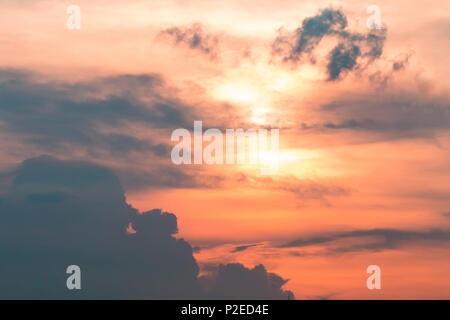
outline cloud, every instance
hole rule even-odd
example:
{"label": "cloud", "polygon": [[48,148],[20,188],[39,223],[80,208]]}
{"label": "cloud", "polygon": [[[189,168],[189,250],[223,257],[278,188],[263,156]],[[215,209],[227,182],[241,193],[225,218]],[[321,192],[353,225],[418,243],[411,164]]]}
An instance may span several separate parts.
{"label": "cloud", "polygon": [[[14,177],[0,203],[0,262],[2,269],[0,298],[5,299],[193,299],[213,297],[202,287],[198,274],[199,270],[190,245],[186,240],[174,238],[178,231],[176,216],[158,209],[140,213],[126,202],[123,189],[117,176],[108,168],[83,161],[63,161],[46,156],[26,160],[11,173]],[[248,297],[276,297],[285,281],[259,267],[251,272],[241,266],[244,284],[255,286],[245,289]],[[225,266],[217,272],[219,283],[210,287],[214,294],[214,298],[229,298],[242,294],[221,286],[224,277],[231,281],[237,281],[226,270],[240,267],[236,266]],[[81,291],[69,291],[66,287],[66,267],[74,264],[80,266],[82,287]],[[269,284],[274,284],[263,294],[259,293],[259,288]],[[130,222],[136,233],[132,234],[125,232]],[[242,284],[236,283],[236,289]]]}
{"label": "cloud", "polygon": [[94,144],[100,147],[103,146],[108,149],[112,154],[138,152],[150,152],[159,157],[165,157],[170,155],[170,146],[165,144],[159,143],[154,143],[149,139],[140,139],[129,135],[114,133],[109,134],[101,135],[99,137],[99,141],[93,141]]}
{"label": "cloud", "polygon": [[[73,83],[58,82],[47,80],[43,76],[23,70],[4,69],[0,71],[0,134],[12,141],[17,153],[31,155],[45,153],[72,158],[86,158],[100,162],[114,160],[114,167],[128,189],[151,187],[172,187],[176,188],[213,187],[220,184],[220,177],[206,175],[193,168],[174,168],[170,160],[170,151],[172,147],[170,140],[171,130],[182,127],[191,129],[194,119],[202,118],[196,107],[180,102],[173,90],[166,86],[158,75],[122,75],[100,78]],[[144,169],[140,164],[144,161],[148,164]]]}
{"label": "cloud", "polygon": [[322,104],[316,112],[321,116],[322,122],[306,123],[301,123],[301,130],[311,130],[325,132],[334,132],[346,130],[362,131],[375,134],[388,139],[395,139],[405,137],[434,137],[434,129],[450,129],[450,103],[445,96],[439,95],[422,94],[419,90],[414,90],[410,88],[402,89],[392,89],[388,88],[378,92],[366,91],[361,93],[349,95],[348,92],[343,92],[333,97],[332,102]]}
{"label": "cloud", "polygon": [[330,80],[335,80],[339,78],[343,70],[352,70],[358,62],[356,61],[360,54],[360,50],[358,46],[351,44],[346,46],[345,44],[341,43],[330,52],[330,60],[327,66],[328,71]]}
{"label": "cloud", "polygon": [[393,62],[392,67],[394,71],[398,71],[404,69],[405,69],[409,62],[410,56],[411,58],[412,53],[409,53],[404,57]]}
{"label": "cloud", "polygon": [[[23,70],[0,69],[0,134],[10,141],[18,155],[34,156],[43,153],[66,158],[88,159],[100,163],[108,163],[120,177],[123,184],[129,190],[148,188],[213,188],[221,185],[224,178],[217,175],[209,174],[203,168],[174,166],[171,161],[170,154],[173,144],[170,140],[171,131],[177,128],[192,129],[195,119],[203,119],[205,128],[210,127],[216,115],[201,111],[199,106],[183,103],[177,95],[178,91],[167,86],[159,75],[152,74],[111,76],[71,83],[47,80],[44,76]],[[223,120],[218,120],[222,126]]]}
{"label": "cloud", "polygon": [[212,58],[216,57],[217,46],[219,41],[218,36],[207,34],[203,31],[203,26],[199,23],[195,23],[190,26],[186,27],[172,27],[164,30],[159,33],[158,37],[161,38],[167,37],[173,40],[175,44],[183,44],[187,45],[190,49],[199,51],[206,55],[210,56]]}
{"label": "cloud", "polygon": [[343,78],[343,73],[354,70],[365,68],[375,60],[381,57],[386,36],[386,28],[371,30],[366,34],[362,34],[348,30],[348,24],[346,16],[342,11],[337,9],[327,8],[320,11],[316,16],[307,18],[303,20],[302,25],[292,32],[282,29],[279,30],[279,34],[272,44],[272,52],[273,56],[281,56],[282,61],[296,64],[300,63],[303,57],[307,55],[312,63],[317,62],[313,54],[315,49],[319,47],[322,39],[326,37],[331,37],[337,39],[338,43],[328,54],[327,72],[329,81],[336,81]]}
{"label": "cloud", "polygon": [[150,163],[146,169],[134,168],[126,165],[115,169],[122,181],[129,191],[149,189],[176,188],[186,189],[199,188],[211,189],[212,188],[217,188],[223,185],[226,177],[219,175],[205,173],[195,168],[184,168],[171,165]]}
{"label": "cloud", "polygon": [[251,244],[249,245],[244,245],[235,247],[231,252],[232,253],[241,252],[253,247],[260,246],[263,244]]}
{"label": "cloud", "polygon": [[339,10],[327,9],[323,9],[316,16],[303,19],[302,26],[297,28],[293,33],[282,34],[285,30],[281,29],[278,36],[274,41],[272,47],[273,53],[282,55],[284,61],[298,61],[304,53],[311,53],[323,37],[329,34],[336,34],[344,30],[347,26],[347,20],[344,14]]}
{"label": "cloud", "polygon": [[339,123],[334,123],[328,122],[323,125],[324,128],[329,129],[368,129],[366,130],[375,129],[381,129],[383,128],[382,124],[377,123],[371,119],[363,119],[361,120],[349,119],[343,121]]}
{"label": "cloud", "polygon": [[382,70],[378,70],[369,75],[370,82],[380,87],[381,88],[385,88],[389,81],[393,78],[394,74],[402,71],[406,69],[412,56],[414,52],[410,51],[409,53],[403,54],[398,58],[394,60],[389,61],[389,63],[383,68],[379,68]]}
{"label": "cloud", "polygon": [[296,196],[298,200],[305,202],[309,200],[319,200],[325,205],[329,205],[328,197],[335,196],[345,196],[350,194],[350,190],[340,186],[328,185],[322,184],[310,179],[299,179],[294,176],[278,176],[280,177],[259,176],[240,174],[235,179],[242,185],[244,183],[250,187],[255,188],[261,188],[275,190],[290,193]]}
{"label": "cloud", "polygon": [[327,294],[326,294],[315,296],[310,297],[311,299],[316,300],[329,300],[334,299],[332,298],[336,296],[340,293],[329,293]]}
{"label": "cloud", "polygon": [[209,297],[213,299],[240,300],[262,300],[266,299],[273,300],[284,300],[293,299],[293,294],[289,291],[283,291],[282,286],[288,281],[272,273],[268,273],[263,265],[256,266],[252,269],[247,268],[240,264],[236,264],[220,265],[216,274],[210,278],[202,279],[206,282],[213,288],[209,291]]}
{"label": "cloud", "polygon": [[[330,254],[365,251],[381,251],[391,249],[398,249],[405,245],[424,245],[431,244],[445,247],[450,240],[450,230],[440,229],[434,229],[421,231],[411,230],[385,229],[371,229],[367,230],[356,230],[345,232],[341,232],[310,237],[301,238],[279,245],[278,248],[295,248],[312,246],[317,245],[333,245],[326,250],[326,254]],[[365,242],[361,240],[367,238],[371,239],[374,241]],[[340,240],[347,240],[351,243],[339,243]]]}
{"label": "cloud", "polygon": [[[133,136],[126,131],[130,123],[156,129],[166,129],[192,126],[194,107],[185,105],[172,95],[157,75],[124,75],[97,79],[73,84],[38,81],[34,79],[36,75],[24,71],[0,70],[0,116],[5,124],[4,130],[21,136],[25,141],[34,145],[63,149],[67,144],[81,146],[92,150],[92,152],[111,151],[115,154],[118,147],[127,151],[148,152],[157,156],[166,155],[169,146]],[[105,132],[105,128],[113,128],[122,132]]]}

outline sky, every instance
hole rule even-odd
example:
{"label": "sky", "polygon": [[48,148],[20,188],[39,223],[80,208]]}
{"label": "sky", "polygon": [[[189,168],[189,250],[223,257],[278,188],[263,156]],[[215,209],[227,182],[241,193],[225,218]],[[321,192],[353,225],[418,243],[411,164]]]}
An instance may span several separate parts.
{"label": "sky", "polygon": [[[450,299],[450,167],[450,58],[450,3],[443,1],[312,1],[120,0],[38,1],[0,1],[0,219],[3,238],[0,258],[10,276],[0,281],[5,288],[0,297],[67,298],[170,298],[367,299]],[[175,164],[170,157],[177,142],[170,138],[175,129],[186,129],[193,137],[194,121],[202,121],[203,130],[216,129],[223,133],[228,129],[279,130],[279,151],[275,159],[270,153],[261,156],[268,163],[278,162],[276,172],[265,176],[256,164]],[[86,274],[86,289],[78,295],[57,286],[65,281],[64,266],[77,259]],[[381,290],[369,290],[366,284],[370,264],[381,268]],[[67,27],[69,5],[80,7],[80,29]],[[373,13],[366,10],[370,5],[379,6],[379,25],[367,27]],[[30,287],[18,287],[21,277],[29,277]],[[118,282],[108,284],[105,277],[114,275]],[[130,296],[122,296],[125,287]]]}

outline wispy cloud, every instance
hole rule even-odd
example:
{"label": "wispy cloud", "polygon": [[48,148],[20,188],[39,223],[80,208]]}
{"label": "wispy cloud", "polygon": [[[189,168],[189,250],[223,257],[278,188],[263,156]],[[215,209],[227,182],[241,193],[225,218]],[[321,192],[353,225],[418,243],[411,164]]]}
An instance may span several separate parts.
{"label": "wispy cloud", "polygon": [[196,50],[212,58],[217,58],[217,50],[219,41],[219,37],[215,35],[208,34],[204,32],[202,24],[198,23],[195,23],[190,26],[174,27],[169,28],[164,30],[159,33],[158,38],[168,38],[173,40],[176,45],[181,44],[185,45],[192,50]]}
{"label": "wispy cloud", "polygon": [[[344,232],[339,232],[319,235],[315,236],[300,238],[278,245],[279,248],[298,248],[318,245],[325,246],[325,250],[326,254],[344,253],[366,251],[381,251],[385,250],[398,249],[404,246],[410,247],[431,244],[435,247],[445,247],[450,241],[450,230],[445,229],[415,230],[385,229],[369,229],[367,230],[355,230]],[[341,244],[337,241],[348,239],[350,243]],[[373,240],[368,242],[360,242],[365,238],[369,238]],[[335,246],[329,247],[326,246],[332,244]]]}

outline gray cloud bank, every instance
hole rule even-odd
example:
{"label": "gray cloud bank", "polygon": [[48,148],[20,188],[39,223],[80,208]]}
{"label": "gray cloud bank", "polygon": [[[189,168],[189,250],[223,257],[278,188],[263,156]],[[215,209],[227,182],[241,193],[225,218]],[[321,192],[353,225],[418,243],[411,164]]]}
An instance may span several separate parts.
{"label": "gray cloud bank", "polygon": [[[128,190],[148,188],[207,188],[218,185],[220,181],[220,177],[204,175],[189,168],[174,167],[170,160],[171,143],[170,138],[171,131],[177,128],[192,128],[194,119],[201,119],[202,115],[195,106],[183,103],[158,75],[151,74],[137,75],[122,75],[99,78],[73,83],[55,82],[25,70],[0,69],[0,133],[14,144],[7,154],[19,154],[21,159],[43,153],[70,158],[85,158],[100,162],[114,160],[115,170]],[[138,164],[144,161],[148,164],[144,169]]]}
{"label": "gray cloud bank", "polygon": [[[213,276],[202,279],[198,278],[199,269],[189,242],[174,237],[178,230],[176,216],[158,209],[140,213],[126,202],[123,190],[118,178],[110,169],[87,162],[59,160],[46,156],[25,160],[12,174],[14,178],[6,193],[0,197],[0,298],[5,299],[194,299],[240,299],[244,298],[285,299],[292,293],[281,289],[285,282],[281,277],[267,272],[261,265],[252,270],[238,264],[221,266]],[[70,265],[80,265],[82,289],[78,291],[69,291],[66,287],[66,268]],[[125,231],[130,221],[136,233],[130,234]],[[208,281],[208,290],[201,284]]]}
{"label": "gray cloud bank", "polygon": [[[379,251],[393,249],[398,249],[406,245],[413,245],[417,246],[431,244],[435,247],[447,247],[450,241],[450,230],[437,228],[428,230],[413,230],[381,229],[356,230],[326,234],[316,236],[300,238],[284,243],[278,246],[280,248],[299,248],[317,245],[325,246],[329,246],[326,250],[326,254],[331,254],[366,251]],[[349,240],[345,243],[339,243],[340,240]],[[373,241],[363,241],[364,239],[369,240]]]}
{"label": "gray cloud bank", "polygon": [[157,75],[124,75],[102,78],[74,84],[36,81],[33,74],[18,70],[0,70],[0,115],[8,130],[26,136],[26,140],[36,145],[58,148],[63,148],[65,144],[80,145],[94,149],[115,151],[126,147],[128,151],[148,151],[160,156],[168,153],[167,146],[140,139],[124,133],[104,133],[100,130],[107,126],[118,128],[127,128],[128,123],[140,124],[155,128],[175,128],[192,126],[194,109],[173,98],[167,97],[165,85]]}

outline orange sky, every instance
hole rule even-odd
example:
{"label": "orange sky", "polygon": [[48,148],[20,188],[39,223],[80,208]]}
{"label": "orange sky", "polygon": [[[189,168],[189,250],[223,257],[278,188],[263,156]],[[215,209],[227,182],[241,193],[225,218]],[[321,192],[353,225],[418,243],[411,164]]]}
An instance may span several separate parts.
{"label": "orange sky", "polygon": [[[255,128],[269,126],[280,128],[280,166],[277,174],[264,181],[256,167],[224,165],[181,167],[198,178],[221,177],[221,182],[209,187],[159,186],[136,186],[123,180],[128,202],[140,210],[159,208],[177,214],[180,236],[199,248],[195,256],[204,273],[208,264],[238,262],[251,266],[262,263],[271,271],[291,280],[283,287],[293,291],[297,299],[324,298],[341,299],[450,298],[450,267],[449,240],[428,239],[428,230],[449,230],[450,226],[450,136],[449,57],[450,3],[446,1],[377,1],[387,33],[382,55],[365,68],[345,72],[338,81],[327,81],[327,59],[337,40],[332,37],[322,39],[313,52],[315,64],[306,56],[296,63],[284,63],[270,51],[278,29],[296,30],[305,18],[316,16],[321,8],[339,8],[348,18],[348,31],[367,35],[367,4],[360,1],[215,1],[208,0],[134,1],[76,0],[82,12],[81,29],[70,31],[65,27],[67,2],[61,1],[32,1],[25,7],[6,0],[0,6],[0,67],[32,71],[37,82],[77,83],[105,76],[150,74],[162,77],[161,95],[193,107],[211,128]],[[340,252],[332,249],[381,240],[374,236],[341,239],[299,247],[283,247],[287,242],[374,228],[418,232],[375,250],[370,247]],[[133,154],[126,158],[102,155],[94,157],[83,148],[73,148],[70,158],[93,160],[126,171],[147,172],[155,163],[144,154]],[[161,36],[162,31],[172,27],[188,28],[194,23],[201,23],[202,33],[218,40],[212,55],[182,43],[175,44],[170,36]],[[2,168],[8,168],[24,158],[43,153],[37,146],[22,147],[20,134],[0,129]],[[171,145],[169,128],[150,128],[138,123],[128,123],[122,127],[100,124],[102,132],[121,132]],[[382,272],[382,290],[366,289],[366,267],[372,264],[380,265]],[[155,161],[168,167],[174,166],[167,157]],[[404,60],[405,66],[394,72],[392,64]],[[235,246],[254,245],[245,250],[232,252]],[[146,98],[146,87],[136,93]],[[106,90],[92,94],[115,94]],[[386,83],[377,80],[376,76],[388,79]]]}

